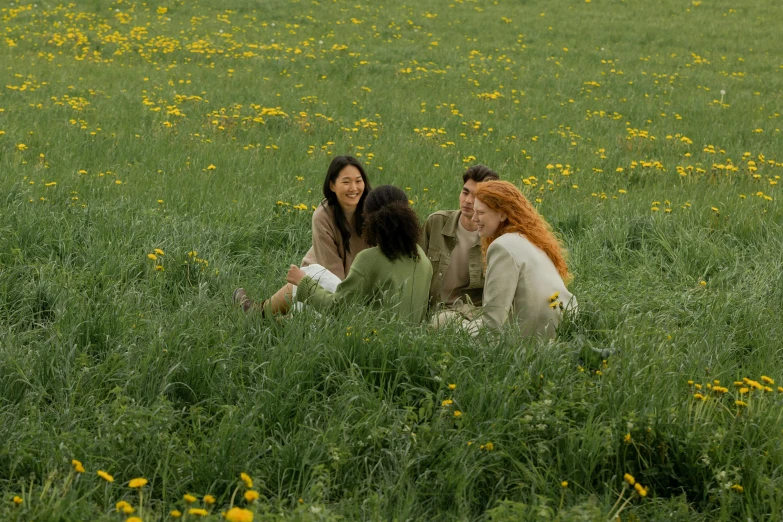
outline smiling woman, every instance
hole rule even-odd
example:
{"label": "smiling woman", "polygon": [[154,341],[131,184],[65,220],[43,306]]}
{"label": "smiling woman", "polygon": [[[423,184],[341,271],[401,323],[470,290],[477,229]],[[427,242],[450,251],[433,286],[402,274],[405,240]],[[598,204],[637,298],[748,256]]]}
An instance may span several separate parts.
{"label": "smiling woman", "polygon": [[[324,199],[314,213],[312,220],[312,245],[302,261],[303,269],[329,291],[334,291],[339,283],[344,280],[357,254],[368,247],[362,232],[364,224],[364,202],[371,189],[365,170],[356,158],[349,156],[338,156],[332,160],[325,177],[323,188]],[[258,308],[264,315],[283,314],[288,312],[296,292],[296,287],[289,283],[282,287],[270,298],[258,304],[248,298],[243,288],[235,289],[233,296],[233,303],[241,306],[245,312]]]}

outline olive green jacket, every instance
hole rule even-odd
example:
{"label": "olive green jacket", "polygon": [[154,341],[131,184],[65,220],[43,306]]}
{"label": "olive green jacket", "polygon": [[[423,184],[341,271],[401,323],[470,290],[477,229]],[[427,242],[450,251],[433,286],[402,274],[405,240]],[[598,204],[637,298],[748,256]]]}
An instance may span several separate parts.
{"label": "olive green jacket", "polygon": [[[430,307],[433,311],[441,299],[442,282],[451,261],[451,254],[457,242],[457,236],[456,232],[461,214],[459,210],[446,210],[435,212],[428,217],[425,223],[420,240],[420,245],[427,255],[432,265],[433,275],[430,290]],[[471,249],[469,255],[469,271],[470,281],[467,287],[458,289],[461,299],[467,302],[468,300],[477,306],[481,306],[484,283],[484,275],[483,262],[480,243]]]}

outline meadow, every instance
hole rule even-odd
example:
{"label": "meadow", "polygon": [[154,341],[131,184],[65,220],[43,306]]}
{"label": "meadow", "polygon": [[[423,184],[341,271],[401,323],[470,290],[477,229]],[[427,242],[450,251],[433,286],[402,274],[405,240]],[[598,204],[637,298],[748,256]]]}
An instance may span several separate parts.
{"label": "meadow", "polygon": [[[783,238],[781,205],[783,81],[782,3],[772,0],[559,0],[376,0],[24,1],[0,9],[0,520],[291,520],[558,520],[774,521],[783,519]],[[365,164],[372,183],[403,186],[422,221],[433,210],[456,207],[463,168],[481,162],[520,187],[564,241],[581,310],[552,343],[522,338],[512,330],[478,335],[405,326],[363,310],[320,319],[307,313],[273,322],[231,308],[231,290],[240,285],[259,298],[276,289],[310,246],[310,221],[331,156],[353,154]]]}

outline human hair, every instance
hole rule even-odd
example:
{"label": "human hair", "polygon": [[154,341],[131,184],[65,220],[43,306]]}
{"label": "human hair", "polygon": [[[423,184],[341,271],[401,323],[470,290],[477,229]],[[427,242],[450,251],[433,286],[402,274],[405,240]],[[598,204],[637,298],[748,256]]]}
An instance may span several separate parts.
{"label": "human hair", "polygon": [[501,222],[493,236],[488,238],[482,238],[482,251],[485,257],[487,250],[493,241],[505,233],[516,232],[524,235],[530,242],[543,251],[552,261],[564,282],[570,279],[566,261],[564,248],[548,224],[516,186],[506,181],[488,181],[478,185],[475,197],[492,210],[506,215],[507,219]]}
{"label": "human hair", "polygon": [[497,180],[501,179],[498,174],[487,166],[481,164],[477,164],[467,169],[463,174],[463,184],[470,180],[480,183],[486,181]]}
{"label": "human hair", "polygon": [[410,208],[408,198],[404,191],[397,187],[390,185],[383,185],[373,190],[365,203],[366,218],[364,232],[367,243],[371,246],[378,246],[383,254],[391,261],[406,256],[418,261],[419,256],[417,247],[420,231],[419,221],[415,212]]}
{"label": "human hair", "polygon": [[371,186],[364,169],[360,162],[355,158],[351,156],[336,156],[331,162],[327,171],[323,186],[323,194],[325,199],[333,213],[334,219],[341,236],[345,253],[350,253],[350,241],[351,235],[349,223],[338,201],[335,193],[331,188],[331,183],[335,181],[343,169],[348,166],[353,166],[358,169],[364,182],[364,190],[357,205],[354,215],[355,228],[361,235],[364,225],[364,213],[363,209],[366,198],[371,190]]}

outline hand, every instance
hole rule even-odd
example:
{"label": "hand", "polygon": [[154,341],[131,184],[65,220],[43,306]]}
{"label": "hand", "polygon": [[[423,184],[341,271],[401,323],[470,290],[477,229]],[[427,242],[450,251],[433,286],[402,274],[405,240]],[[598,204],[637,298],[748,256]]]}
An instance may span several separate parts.
{"label": "hand", "polygon": [[306,276],[306,273],[297,266],[295,265],[291,265],[287,274],[287,281],[292,284],[298,286],[303,278]]}

